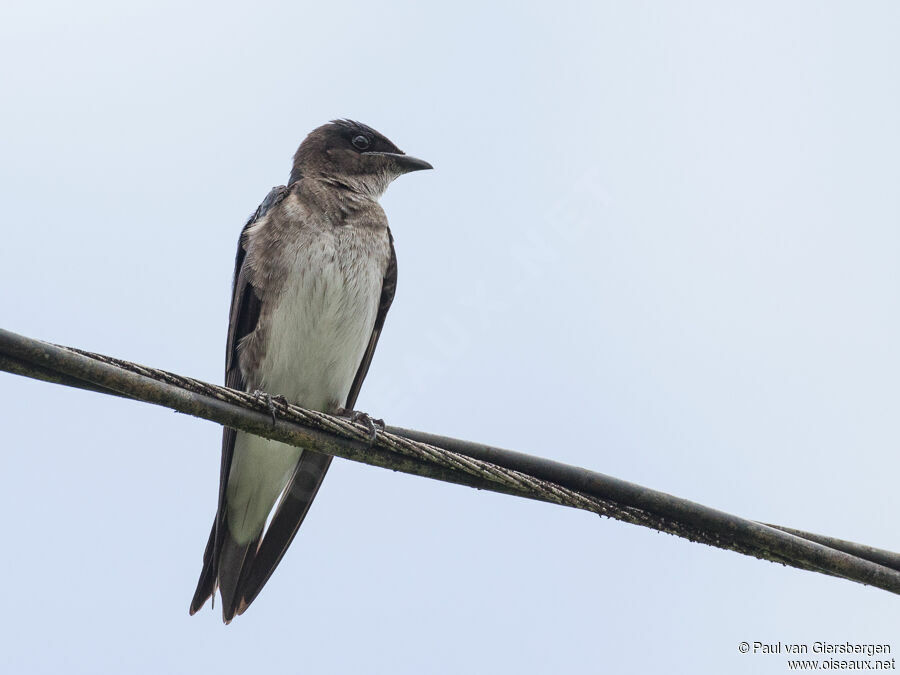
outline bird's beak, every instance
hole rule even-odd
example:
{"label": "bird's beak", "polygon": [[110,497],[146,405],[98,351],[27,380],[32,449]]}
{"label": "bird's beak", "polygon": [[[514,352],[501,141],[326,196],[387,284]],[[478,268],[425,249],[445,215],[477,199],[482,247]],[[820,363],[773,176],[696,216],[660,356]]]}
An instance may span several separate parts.
{"label": "bird's beak", "polygon": [[399,173],[407,173],[420,170],[433,169],[431,164],[418,158],[401,153],[371,152],[364,152],[365,155],[382,157],[396,168]]}

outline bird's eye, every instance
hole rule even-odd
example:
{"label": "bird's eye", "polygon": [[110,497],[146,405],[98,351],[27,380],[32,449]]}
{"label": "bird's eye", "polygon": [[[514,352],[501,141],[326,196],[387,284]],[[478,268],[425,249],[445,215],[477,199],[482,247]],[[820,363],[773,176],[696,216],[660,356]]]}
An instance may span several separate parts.
{"label": "bird's eye", "polygon": [[357,135],[351,141],[354,146],[355,147],[360,150],[364,150],[368,148],[370,144],[370,142],[368,138],[362,135]]}

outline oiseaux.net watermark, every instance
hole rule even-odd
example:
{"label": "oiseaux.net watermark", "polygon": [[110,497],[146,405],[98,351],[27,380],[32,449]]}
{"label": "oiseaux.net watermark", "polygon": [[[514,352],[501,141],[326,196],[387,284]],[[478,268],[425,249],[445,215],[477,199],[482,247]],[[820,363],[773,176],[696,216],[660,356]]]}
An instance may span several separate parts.
{"label": "oiseaux.net watermark", "polygon": [[881,671],[898,669],[891,644],[885,643],[860,643],[847,641],[839,642],[822,641],[804,642],[778,641],[741,641],[738,645],[738,652],[750,656],[774,656],[783,658],[788,670],[866,670]]}

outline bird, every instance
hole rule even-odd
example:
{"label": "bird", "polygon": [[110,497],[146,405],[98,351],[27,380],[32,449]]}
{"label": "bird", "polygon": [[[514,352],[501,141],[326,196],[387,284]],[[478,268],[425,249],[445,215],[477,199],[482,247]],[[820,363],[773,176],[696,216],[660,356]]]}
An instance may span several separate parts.
{"label": "bird", "polygon": [[[339,118],[312,130],[297,148],[287,185],[274,187],[242,228],[237,249],[226,349],[225,382],[230,388],[278,397],[304,408],[340,415],[352,415],[396,290],[397,263],[392,234],[379,199],[393,179],[410,172],[434,168],[427,162],[404,153],[389,139],[366,124]],[[223,432],[217,512],[204,554],[201,574],[189,609],[193,616],[219,590],[223,620],[227,624],[249,607],[275,570],[300,527],[333,459],[309,449],[291,446],[226,427]]]}

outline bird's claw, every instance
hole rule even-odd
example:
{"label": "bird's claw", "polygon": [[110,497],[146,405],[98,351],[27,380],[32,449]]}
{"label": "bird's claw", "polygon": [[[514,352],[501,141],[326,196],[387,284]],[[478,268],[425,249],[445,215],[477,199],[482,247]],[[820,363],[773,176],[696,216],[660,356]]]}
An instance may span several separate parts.
{"label": "bird's claw", "polygon": [[275,402],[284,408],[286,408],[288,404],[287,399],[282,395],[277,395],[273,396],[261,390],[255,390],[252,395],[257,399],[265,401],[267,408],[271,416],[273,427],[276,423],[276,413]]}
{"label": "bird's claw", "polygon": [[369,433],[369,442],[373,444],[377,437],[378,428],[384,431],[385,427],[385,423],[383,419],[373,418],[368,414],[364,412],[341,409],[338,414],[348,418],[350,422],[363,424],[367,429]]}

